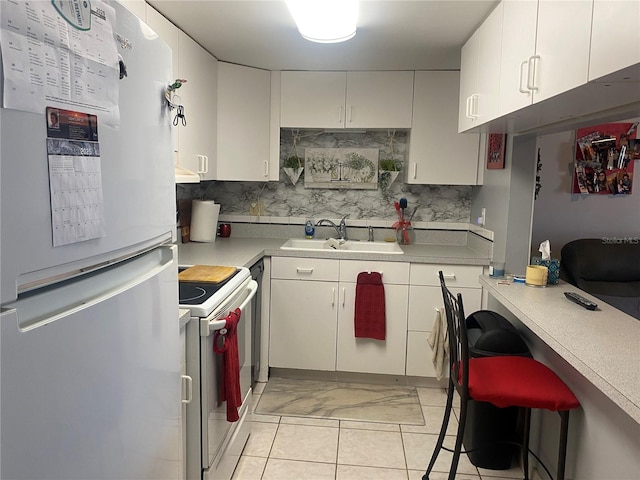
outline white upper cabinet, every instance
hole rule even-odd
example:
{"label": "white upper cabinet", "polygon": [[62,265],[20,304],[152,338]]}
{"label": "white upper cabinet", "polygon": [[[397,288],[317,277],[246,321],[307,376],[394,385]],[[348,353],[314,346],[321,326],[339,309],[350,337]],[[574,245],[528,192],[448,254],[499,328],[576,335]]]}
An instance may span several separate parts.
{"label": "white upper cabinet", "polygon": [[[534,70],[528,74],[532,77],[533,102],[539,102],[586,83],[588,79],[589,53],[593,0],[576,0],[572,1],[550,0],[540,0],[538,6],[538,17],[536,41],[536,52],[530,64]],[[616,28],[615,23],[611,28]]]}
{"label": "white upper cabinet", "polygon": [[[217,133],[218,143],[216,173],[216,180],[245,181],[266,181],[277,178],[270,178],[270,168],[271,73],[265,70],[221,62],[218,66],[218,86]],[[215,117],[214,110],[210,113]]]}
{"label": "white upper cabinet", "polygon": [[498,114],[498,107],[499,93],[498,88],[500,77],[500,54],[502,43],[503,4],[499,4],[492,12],[480,28],[478,56],[478,97],[475,106],[474,114],[480,123],[496,118]]}
{"label": "white upper cabinet", "polygon": [[406,184],[477,185],[479,135],[471,133],[459,134],[458,129],[456,106],[458,102],[459,80],[459,73],[454,71],[416,71],[415,76],[413,113],[413,124],[409,146],[409,162],[406,171]]}
{"label": "white upper cabinet", "polygon": [[345,116],[345,128],[411,128],[414,75],[414,71],[390,71],[386,72],[347,72]]}
{"label": "white upper cabinet", "polygon": [[[175,26],[156,10],[147,5],[146,11],[147,23],[172,50],[173,78],[166,80],[170,82],[176,79],[186,79],[187,81],[180,89],[176,90],[172,100],[177,105],[183,105],[186,125],[179,119],[178,125],[172,125],[172,137],[177,164],[200,175],[201,180],[211,180],[215,178],[213,168],[216,158],[216,98],[217,60],[193,40]],[[174,109],[170,113],[173,121],[178,110]]]}
{"label": "white upper cabinet", "polygon": [[499,83],[500,79],[500,54],[502,42],[503,3],[496,7],[485,21],[463,47],[461,54],[462,87],[460,91],[459,108],[459,131],[464,131],[476,126],[490,121],[498,116]]}
{"label": "white upper cabinet", "polygon": [[304,128],[410,128],[413,85],[413,72],[406,71],[386,72],[316,72],[284,71],[281,76],[281,127]]}
{"label": "white upper cabinet", "polygon": [[506,115],[527,106],[547,99],[586,83],[588,78],[592,9],[593,0],[576,0],[572,1],[550,0],[504,0],[503,33],[499,88],[500,96],[499,115]]}
{"label": "white upper cabinet", "polygon": [[611,73],[640,63],[640,2],[636,0],[594,0],[589,71],[589,80],[597,79]]}
{"label": "white upper cabinet", "polygon": [[[172,58],[173,78],[167,81],[172,81],[179,78],[178,58],[179,42],[179,29],[156,10],[147,4],[146,7],[146,22],[170,48],[172,52]],[[181,163],[178,156],[179,134],[179,129],[172,126],[172,140],[174,151],[174,162]],[[196,171],[197,167],[194,163],[189,170]],[[171,111],[172,121],[176,111]],[[189,168],[186,164],[182,164],[185,168]]]}
{"label": "white upper cabinet", "polygon": [[[635,0],[503,0],[463,48],[461,68],[462,80],[459,109],[459,131],[468,131],[484,124],[483,132],[490,130],[485,126],[490,124],[498,129],[516,132],[550,124],[573,116],[589,114],[607,108],[609,96],[605,95],[601,102],[588,101],[587,105],[581,100],[593,92],[586,86],[589,80],[638,63],[640,56],[640,32],[634,25],[640,12],[640,4]],[[483,50],[483,32],[501,33],[500,44],[494,43],[493,34],[487,36],[496,48],[498,64],[481,56],[491,50]],[[474,73],[487,70],[498,72],[498,79],[487,82],[482,87],[479,72],[476,91],[471,80]],[[494,115],[491,88],[496,95],[498,108]],[[474,48],[478,53],[477,65],[467,58],[474,54]],[[535,104],[541,104],[534,110],[524,108]],[[556,97],[558,102],[541,102]],[[577,87],[581,88],[588,94],[580,95]],[[492,16],[501,16],[501,23]],[[518,110],[518,115],[509,116]]]}
{"label": "white upper cabinet", "polygon": [[280,127],[307,128],[344,128],[345,87],[346,83],[346,72],[314,72],[284,71],[281,75],[281,114]]}
{"label": "white upper cabinet", "polygon": [[[179,78],[188,80],[177,92],[184,107],[186,126],[181,124],[173,127],[179,130],[179,139],[178,156],[180,164],[199,174],[202,180],[211,180],[216,178],[213,168],[216,160],[216,88],[218,61],[187,35],[180,31],[179,40]],[[171,113],[175,116],[175,110]]]}
{"label": "white upper cabinet", "polygon": [[532,104],[533,100],[533,91],[527,85],[532,79],[528,78],[528,64],[535,54],[538,0],[524,0],[520,1],[504,1],[503,32],[503,38],[501,50],[501,58],[499,108],[499,114],[503,115]]}
{"label": "white upper cabinet", "polygon": [[473,114],[473,103],[477,94],[478,57],[479,39],[480,33],[478,29],[467,42],[462,46],[461,53],[460,88],[459,97],[458,127],[459,131],[463,132],[478,125],[477,119]]}

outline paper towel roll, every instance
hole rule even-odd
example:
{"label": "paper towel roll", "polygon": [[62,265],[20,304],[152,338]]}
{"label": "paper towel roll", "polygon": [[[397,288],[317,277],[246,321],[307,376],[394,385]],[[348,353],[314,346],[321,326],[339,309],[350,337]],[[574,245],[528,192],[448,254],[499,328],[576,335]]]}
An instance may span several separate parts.
{"label": "paper towel roll", "polygon": [[193,200],[190,231],[190,240],[198,242],[214,242],[217,234],[217,225],[220,205],[211,200]]}

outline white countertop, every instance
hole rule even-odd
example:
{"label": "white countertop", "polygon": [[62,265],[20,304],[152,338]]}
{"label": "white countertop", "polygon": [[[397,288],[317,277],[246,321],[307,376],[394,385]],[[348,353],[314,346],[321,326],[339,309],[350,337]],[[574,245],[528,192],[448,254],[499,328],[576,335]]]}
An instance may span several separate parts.
{"label": "white countertop", "polygon": [[178,261],[180,265],[191,265],[202,264],[206,265],[241,266],[250,267],[258,260],[264,256],[266,250],[277,249],[284,243],[284,239],[242,238],[230,237],[228,238],[217,238],[215,242],[209,243],[190,242],[183,244],[178,244]]}
{"label": "white countertop", "polygon": [[279,250],[287,239],[230,237],[228,238],[217,238],[215,242],[209,243],[192,242],[184,244],[178,244],[178,258],[181,265],[207,264],[212,265],[244,266],[249,267],[264,256],[277,256],[322,258],[389,261],[400,262],[450,264],[489,265],[489,258],[465,246],[420,244],[405,246],[401,246],[405,253],[401,255],[387,254],[359,253],[339,251],[315,252],[300,250]]}
{"label": "white countertop", "polygon": [[[518,318],[521,322],[638,423],[640,423],[640,321],[565,282],[543,288],[536,288],[517,283],[506,285],[498,284],[496,279],[488,276],[481,276],[480,283],[494,297]],[[564,291],[574,291],[598,304],[598,310],[589,311],[565,298]]]}
{"label": "white countertop", "polygon": [[181,330],[188,322],[189,322],[191,317],[189,309],[184,309],[180,308],[179,311],[179,324]]}

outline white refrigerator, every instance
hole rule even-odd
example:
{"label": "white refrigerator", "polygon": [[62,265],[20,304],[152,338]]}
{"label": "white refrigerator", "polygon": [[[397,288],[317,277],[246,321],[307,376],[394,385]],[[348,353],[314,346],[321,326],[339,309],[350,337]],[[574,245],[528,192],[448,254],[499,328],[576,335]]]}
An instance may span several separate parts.
{"label": "white refrigerator", "polygon": [[[175,189],[170,128],[172,114],[163,98],[166,86],[173,82],[170,49],[150,30],[116,1],[0,1],[3,100],[0,117],[0,479],[4,480],[76,479],[133,480],[181,478],[181,387],[175,216]],[[105,45],[117,53],[106,60],[108,68],[101,70],[99,63],[74,50],[92,43],[85,53],[90,56]],[[41,38],[26,26],[33,23],[77,45],[60,49],[59,39]],[[88,131],[96,137],[79,141],[93,153],[66,151],[64,146],[75,145]],[[93,124],[89,130],[74,126],[71,111]],[[19,90],[31,81],[35,87],[33,99]],[[45,100],[38,96],[44,73]],[[19,66],[21,54],[32,72]]]}

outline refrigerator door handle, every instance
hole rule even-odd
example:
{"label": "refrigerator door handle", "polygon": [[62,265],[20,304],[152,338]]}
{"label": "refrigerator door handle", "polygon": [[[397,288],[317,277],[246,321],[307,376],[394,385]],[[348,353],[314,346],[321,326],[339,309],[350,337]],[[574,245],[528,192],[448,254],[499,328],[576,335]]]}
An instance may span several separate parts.
{"label": "refrigerator door handle", "polygon": [[[193,399],[193,378],[187,375],[181,375],[182,383],[182,389],[183,393],[182,398],[182,404],[190,404]],[[187,392],[185,397],[184,392]]]}
{"label": "refrigerator door handle", "polygon": [[7,305],[6,308],[16,308],[18,320],[18,327],[23,333],[49,324],[101,303],[154,277],[166,269],[174,266],[174,256],[175,246],[162,246],[128,261],[119,263],[100,271],[100,275],[95,275],[85,278],[81,276],[69,281],[69,283],[53,289],[45,289],[42,293],[37,292],[23,300],[19,297],[17,301]]}

